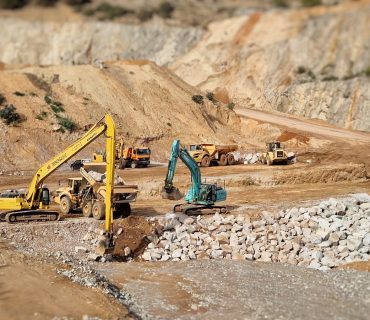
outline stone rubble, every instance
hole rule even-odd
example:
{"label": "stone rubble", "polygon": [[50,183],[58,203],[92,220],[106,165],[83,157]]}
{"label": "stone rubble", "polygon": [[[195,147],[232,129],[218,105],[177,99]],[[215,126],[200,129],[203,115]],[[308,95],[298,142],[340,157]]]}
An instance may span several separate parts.
{"label": "stone rubble", "polygon": [[235,259],[287,263],[322,270],[328,270],[341,264],[369,260],[370,254],[370,196],[366,194],[358,194],[348,198],[338,199],[331,198],[311,207],[292,208],[275,213],[263,211],[260,220],[253,221],[246,215],[223,215],[189,217],[182,214],[168,214],[164,217],[152,218],[158,222],[157,232],[158,237],[151,237],[151,242],[147,247],[141,258],[147,261],[171,261],[205,259]]}

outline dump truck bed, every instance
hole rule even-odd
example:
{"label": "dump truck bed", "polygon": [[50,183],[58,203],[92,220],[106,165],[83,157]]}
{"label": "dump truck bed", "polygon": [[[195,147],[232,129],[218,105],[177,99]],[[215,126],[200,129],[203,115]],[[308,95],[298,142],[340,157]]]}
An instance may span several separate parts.
{"label": "dump truck bed", "polygon": [[216,153],[216,152],[223,153],[227,153],[235,151],[239,148],[238,147],[237,145],[222,145],[206,144],[202,144],[202,146],[203,148],[208,150],[209,154],[212,155]]}

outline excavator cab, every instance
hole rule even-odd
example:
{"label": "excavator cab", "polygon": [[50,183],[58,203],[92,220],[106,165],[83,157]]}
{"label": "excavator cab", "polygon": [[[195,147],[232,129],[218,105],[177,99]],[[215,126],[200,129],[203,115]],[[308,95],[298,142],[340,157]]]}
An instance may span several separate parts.
{"label": "excavator cab", "polygon": [[47,187],[43,187],[41,193],[41,199],[40,199],[43,206],[49,206],[50,204],[50,193],[48,188]]}

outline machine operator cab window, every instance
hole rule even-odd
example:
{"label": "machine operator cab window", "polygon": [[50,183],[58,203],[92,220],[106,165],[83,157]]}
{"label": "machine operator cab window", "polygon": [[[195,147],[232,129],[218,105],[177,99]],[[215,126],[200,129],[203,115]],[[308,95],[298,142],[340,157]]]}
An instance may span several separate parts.
{"label": "machine operator cab window", "polygon": [[277,149],[280,149],[281,147],[281,146],[280,142],[272,142],[274,143],[269,143],[268,146],[269,151],[271,152]]}
{"label": "machine operator cab window", "polygon": [[148,148],[139,149],[141,148],[137,149],[137,154],[140,155],[149,155],[151,154],[151,150]]}
{"label": "machine operator cab window", "polygon": [[200,151],[202,150],[202,146],[200,145],[190,145],[189,147],[189,151]]}

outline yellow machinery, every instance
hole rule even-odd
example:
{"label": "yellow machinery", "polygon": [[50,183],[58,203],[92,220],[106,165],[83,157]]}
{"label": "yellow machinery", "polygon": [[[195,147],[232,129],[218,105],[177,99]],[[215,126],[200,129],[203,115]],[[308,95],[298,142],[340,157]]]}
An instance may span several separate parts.
{"label": "yellow machinery", "polygon": [[262,153],[261,160],[263,164],[271,165],[279,163],[282,164],[287,164],[288,162],[288,158],[287,154],[279,141],[274,141],[276,142],[271,142],[266,144],[266,152]]}
{"label": "yellow machinery", "polygon": [[[136,168],[137,167],[147,167],[150,163],[151,152],[150,148],[146,147],[134,147],[130,146],[125,148],[124,143],[122,137],[119,142],[117,142],[116,146],[115,155],[115,159],[116,167],[120,169],[124,169],[126,167]],[[96,151],[93,155],[93,162],[105,162],[105,154]]]}
{"label": "yellow machinery", "polygon": [[189,153],[193,158],[197,164],[203,167],[207,167],[213,164],[216,164],[222,166],[235,164],[235,160],[234,156],[232,152],[236,151],[239,147],[236,145],[225,145],[203,144],[197,145],[191,145],[187,148]]}
{"label": "yellow machinery", "polygon": [[[103,180],[106,166],[105,163],[88,163],[83,167],[79,169],[82,177],[72,178],[68,179],[68,186],[60,188],[53,193],[53,198],[54,202],[60,205],[60,210],[63,214],[67,214],[74,210],[82,209],[83,215],[87,217],[93,217],[98,220],[104,219],[105,215],[104,207],[106,191],[106,187]],[[136,200],[138,189],[137,185],[126,185],[122,179],[117,176],[115,180],[117,180],[114,185],[113,192],[113,199],[112,206],[115,219],[121,217],[128,217],[131,212],[131,208],[130,203]]]}
{"label": "yellow machinery", "polygon": [[100,136],[105,133],[106,141],[106,174],[105,219],[105,228],[107,233],[110,233],[113,215],[112,208],[112,198],[114,178],[115,139],[115,125],[111,116],[108,114],[96,124],[83,136],[56,156],[39,168],[35,174],[29,186],[27,194],[18,194],[10,198],[0,198],[0,211],[3,211],[0,217],[10,223],[21,221],[43,221],[47,220],[51,221],[59,219],[59,213],[48,209],[50,202],[50,194],[48,188],[43,185],[44,180],[60,167],[64,163],[70,159]]}

